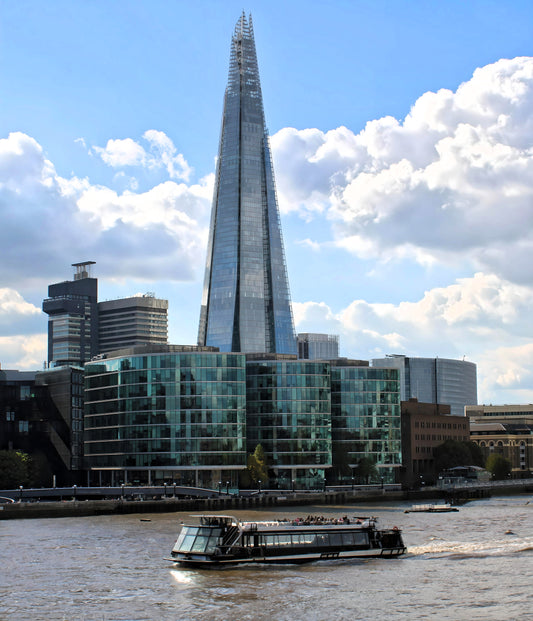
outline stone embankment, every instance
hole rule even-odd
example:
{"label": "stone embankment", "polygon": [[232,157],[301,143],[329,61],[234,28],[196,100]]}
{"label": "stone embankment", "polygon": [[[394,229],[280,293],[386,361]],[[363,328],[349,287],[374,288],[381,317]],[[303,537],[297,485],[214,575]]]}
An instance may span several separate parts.
{"label": "stone embankment", "polygon": [[109,500],[69,500],[50,502],[17,502],[0,504],[0,520],[104,515],[146,513],[231,511],[239,509],[248,510],[278,506],[321,505],[342,505],[408,501],[413,502],[424,500],[444,500],[459,503],[474,499],[498,495],[531,494],[533,490],[532,480],[519,483],[515,481],[507,485],[500,484],[444,489],[431,488],[405,491],[394,491],[379,489],[360,491],[339,491],[292,493],[267,492],[245,496],[226,494],[209,498],[163,498],[151,500],[126,500],[121,498]]}

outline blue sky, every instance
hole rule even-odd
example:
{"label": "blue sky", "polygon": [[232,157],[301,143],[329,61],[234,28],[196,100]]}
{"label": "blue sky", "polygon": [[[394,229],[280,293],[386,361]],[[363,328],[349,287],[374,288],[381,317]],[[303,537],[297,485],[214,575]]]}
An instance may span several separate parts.
{"label": "blue sky", "polygon": [[0,75],[3,88],[0,97],[0,241],[5,254],[0,269],[0,362],[3,368],[39,369],[46,355],[46,316],[39,310],[49,283],[72,278],[71,262],[94,260],[102,300],[150,291],[169,299],[170,339],[176,343],[195,343],[212,188],[232,30],[243,9],[252,13],[267,122],[271,135],[296,329],[340,334],[342,355],[367,359],[393,353],[466,359],[477,363],[480,403],[533,402],[532,275],[533,173],[533,6],[532,2],[396,1],[251,2],[246,6],[232,1],[10,2],[0,1]]}

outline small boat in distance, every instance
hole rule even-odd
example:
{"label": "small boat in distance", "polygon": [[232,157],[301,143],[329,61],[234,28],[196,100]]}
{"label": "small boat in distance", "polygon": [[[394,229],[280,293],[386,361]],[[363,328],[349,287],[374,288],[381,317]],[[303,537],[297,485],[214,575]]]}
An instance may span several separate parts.
{"label": "small boat in distance", "polygon": [[449,504],[422,504],[418,505],[414,505],[409,509],[405,510],[404,513],[417,512],[437,513],[448,512],[454,512],[459,511],[459,509]]}
{"label": "small boat in distance", "polygon": [[303,519],[245,522],[228,515],[203,515],[194,517],[199,518],[199,524],[184,524],[168,560],[184,565],[199,567],[207,567],[246,563],[302,563],[326,559],[340,559],[382,557],[388,558],[402,556],[406,551],[401,532],[397,527],[390,529],[377,529],[377,518],[349,518],[345,516],[339,519],[309,516]]}

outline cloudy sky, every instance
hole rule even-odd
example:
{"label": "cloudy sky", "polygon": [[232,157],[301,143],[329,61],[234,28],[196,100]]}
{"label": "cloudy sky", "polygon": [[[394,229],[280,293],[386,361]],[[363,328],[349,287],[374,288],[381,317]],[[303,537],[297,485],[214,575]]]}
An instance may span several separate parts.
{"label": "cloudy sky", "polygon": [[[533,4],[529,1],[449,0],[434,2],[387,0],[250,1],[244,8],[253,15],[266,115],[271,137],[295,319],[297,330],[340,334],[342,356],[369,359],[391,353],[470,360],[478,364],[478,393],[480,403],[533,403]],[[0,1],[0,248],[0,363],[4,369],[39,370],[46,357],[47,318],[40,309],[50,283],[71,279],[74,262],[93,260],[101,301],[149,291],[169,300],[170,342],[192,344],[196,340],[212,189],[232,31],[243,7],[242,2],[135,0],[128,2]]]}

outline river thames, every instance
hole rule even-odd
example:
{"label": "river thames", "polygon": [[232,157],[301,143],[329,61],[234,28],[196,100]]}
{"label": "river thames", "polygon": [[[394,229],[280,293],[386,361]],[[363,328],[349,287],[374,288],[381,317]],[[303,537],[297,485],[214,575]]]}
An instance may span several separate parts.
{"label": "river thames", "polygon": [[378,515],[380,527],[401,527],[409,553],[402,558],[349,561],[323,561],[306,565],[265,566],[261,565],[207,570],[181,569],[164,560],[174,544],[181,519],[187,519],[189,513],[178,513],[0,521],[0,620],[137,621],[153,620],[282,621],[443,619],[456,620],[533,620],[533,497],[525,495],[478,500],[462,505],[457,513],[404,513],[409,503],[282,508],[274,511],[233,511],[238,518],[255,519],[304,516],[311,513],[327,516]]}

